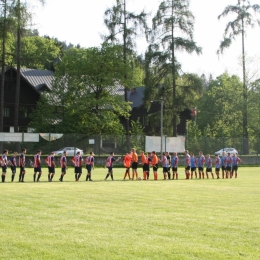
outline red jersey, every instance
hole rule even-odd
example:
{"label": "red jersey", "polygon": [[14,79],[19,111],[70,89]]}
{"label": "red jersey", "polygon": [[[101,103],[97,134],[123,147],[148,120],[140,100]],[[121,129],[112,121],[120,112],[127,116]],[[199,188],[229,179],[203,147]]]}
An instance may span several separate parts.
{"label": "red jersey", "polygon": [[25,167],[26,162],[25,161],[25,155],[22,153],[19,158],[19,166],[21,167]]}
{"label": "red jersey", "polygon": [[92,165],[94,161],[94,157],[91,155],[89,156],[87,156],[86,159],[86,165]]}
{"label": "red jersey", "polygon": [[49,167],[54,167],[54,157],[55,156],[51,155],[49,156],[48,156],[46,161]]}
{"label": "red jersey", "polygon": [[34,157],[34,168],[36,168],[40,166],[40,155],[39,154],[35,154]]}
{"label": "red jersey", "polygon": [[72,162],[73,162],[75,167],[81,167],[82,165],[82,156],[78,155],[76,155],[72,158]]}
{"label": "red jersey", "polygon": [[66,156],[62,156],[60,159],[60,162],[61,168],[65,168],[67,163],[67,161]]}

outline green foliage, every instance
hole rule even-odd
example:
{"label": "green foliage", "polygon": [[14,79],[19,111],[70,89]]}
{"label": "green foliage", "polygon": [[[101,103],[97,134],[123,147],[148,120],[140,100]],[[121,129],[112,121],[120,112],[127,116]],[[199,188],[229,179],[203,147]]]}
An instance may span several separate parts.
{"label": "green foliage", "polygon": [[54,60],[55,59],[60,56],[60,50],[56,45],[55,41],[53,40],[38,36],[32,36],[28,37],[23,37],[21,41],[21,66],[29,68],[40,69],[50,69],[51,65]]}
{"label": "green foliage", "polygon": [[207,90],[203,96],[199,101],[198,106],[198,118],[197,122],[200,128],[203,133],[207,127],[207,135],[221,137],[223,136],[228,137],[234,136],[233,137],[242,135],[242,122],[243,100],[242,96],[243,90],[243,86],[241,81],[238,76],[230,76],[226,73],[225,73],[215,79],[211,81]]}
{"label": "green foliage", "polygon": [[[127,81],[124,77],[122,71],[125,67],[123,61],[121,47],[105,44],[103,44],[100,48],[96,47],[87,49],[78,49],[72,48],[66,51],[62,61],[55,66],[56,70],[51,92],[47,92],[43,94],[43,99],[48,100],[48,106],[51,106],[52,113],[46,113],[44,101],[40,103],[35,113],[41,113],[45,120],[46,125],[57,132],[68,133],[112,134],[120,134],[124,131],[120,121],[120,117],[129,117],[130,104],[123,101],[122,92],[119,91],[123,83]],[[38,124],[36,114],[34,114],[31,126],[36,128],[38,132],[44,124]],[[128,67],[131,70],[130,64]]]}

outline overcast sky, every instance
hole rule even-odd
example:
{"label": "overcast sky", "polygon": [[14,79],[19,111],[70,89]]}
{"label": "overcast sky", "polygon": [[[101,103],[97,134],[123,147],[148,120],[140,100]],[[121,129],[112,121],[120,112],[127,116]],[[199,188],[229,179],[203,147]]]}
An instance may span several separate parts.
{"label": "overcast sky", "polygon": [[[201,48],[202,46],[203,54],[199,56],[195,54],[191,55],[177,52],[177,58],[182,64],[182,68],[184,72],[191,72],[200,74],[205,73],[208,77],[210,73],[215,77],[226,71],[236,74],[241,75],[241,67],[240,63],[241,51],[241,37],[239,36],[229,49],[225,51],[225,54],[218,57],[216,53],[224,32],[225,26],[229,19],[218,20],[217,17],[224,9],[228,4],[235,5],[238,0],[190,0],[190,9],[193,13],[196,19],[195,26],[194,39]],[[99,46],[102,42],[99,34],[103,34],[107,32],[103,22],[104,12],[107,8],[115,4],[116,0],[76,0],[72,1],[60,0],[46,0],[46,4],[42,7],[38,6],[34,10],[35,15],[34,20],[36,27],[39,31],[40,35],[47,35],[58,38],[59,40],[74,44],[80,44],[81,47],[86,47]],[[260,27],[256,27],[248,30],[245,44],[248,57],[257,57],[260,61]],[[154,13],[156,12],[161,1],[157,0],[127,0],[127,9],[131,11],[139,12],[143,9],[152,13],[150,20],[152,19]],[[147,45],[144,39],[137,39],[137,53],[144,53]],[[260,63],[254,62],[252,67],[256,66],[260,67]],[[252,0],[251,3],[258,3],[260,0]]]}

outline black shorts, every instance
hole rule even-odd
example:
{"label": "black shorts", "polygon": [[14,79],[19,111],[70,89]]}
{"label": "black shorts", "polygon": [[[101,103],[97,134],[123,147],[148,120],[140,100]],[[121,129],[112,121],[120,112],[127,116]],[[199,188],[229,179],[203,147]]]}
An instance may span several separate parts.
{"label": "black shorts", "polygon": [[74,169],[74,173],[80,173],[81,175],[82,171],[82,167],[75,167]]}
{"label": "black shorts", "polygon": [[226,171],[231,171],[231,166],[227,166],[226,169]]}
{"label": "black shorts", "polygon": [[185,170],[189,171],[191,167],[190,166],[186,166],[185,169]]}
{"label": "black shorts", "polygon": [[157,164],[153,166],[153,171],[156,172],[157,172],[158,168],[158,164]]}
{"label": "black shorts", "polygon": [[86,167],[88,174],[92,173],[91,172],[92,166],[91,164],[87,164]]}
{"label": "black shorts", "polygon": [[179,171],[178,170],[178,167],[172,167],[172,171],[175,172]]}
{"label": "black shorts", "polygon": [[62,167],[61,170],[62,173],[66,174],[66,167]]}
{"label": "black shorts", "polygon": [[137,162],[133,162],[132,165],[132,169],[135,169],[133,170],[137,169],[138,165],[138,163]]}
{"label": "black shorts", "polygon": [[111,167],[107,167],[108,169],[108,173],[112,173],[113,172],[113,168]]}
{"label": "black shorts", "polygon": [[16,172],[16,166],[11,166],[11,170],[14,175]]}
{"label": "black shorts", "polygon": [[194,172],[192,171],[196,171],[196,167],[191,167],[191,171]]}
{"label": "black shorts", "polygon": [[149,170],[149,164],[144,164],[143,166],[143,170],[144,172],[148,172]]}
{"label": "black shorts", "polygon": [[25,167],[20,166],[20,173],[21,175],[24,171],[25,174]]}
{"label": "black shorts", "polygon": [[226,170],[226,166],[222,166],[221,168],[223,171]]}
{"label": "black shorts", "polygon": [[198,167],[199,171],[202,171],[202,173],[204,169],[203,168],[203,167]]}
{"label": "black shorts", "polygon": [[49,173],[55,173],[55,167],[50,167],[48,166]]}
{"label": "black shorts", "polygon": [[238,169],[238,165],[236,165],[232,167],[232,171],[237,171]]}
{"label": "black shorts", "polygon": [[212,168],[206,168],[206,172],[211,172],[212,174]]}
{"label": "black shorts", "polygon": [[168,171],[168,167],[163,167],[163,173],[167,173]]}
{"label": "black shorts", "polygon": [[7,166],[2,166],[2,172],[5,173],[6,173],[7,169]]}
{"label": "black shorts", "polygon": [[169,165],[167,172],[170,172],[171,168]]}
{"label": "black shorts", "polygon": [[220,171],[220,168],[215,168],[215,171],[218,172]]}
{"label": "black shorts", "polygon": [[37,172],[42,172],[41,167],[40,165],[39,167],[35,167],[34,170],[35,174]]}

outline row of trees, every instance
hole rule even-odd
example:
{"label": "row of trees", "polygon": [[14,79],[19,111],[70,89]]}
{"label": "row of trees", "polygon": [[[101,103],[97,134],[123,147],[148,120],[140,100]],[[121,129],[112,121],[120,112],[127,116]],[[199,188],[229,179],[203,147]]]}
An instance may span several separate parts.
{"label": "row of trees", "polygon": [[[20,66],[35,68],[48,68],[52,60],[59,56],[63,60],[55,65],[55,77],[52,92],[43,94],[37,109],[32,115],[33,121],[31,126],[41,131],[107,133],[123,133],[130,134],[129,107],[127,91],[137,86],[146,85],[145,102],[148,110],[150,105],[150,100],[164,98],[164,116],[165,134],[172,136],[177,136],[178,113],[188,107],[198,106],[198,110],[210,112],[205,107],[218,98],[213,80],[205,92],[205,78],[192,74],[183,73],[181,69],[181,63],[178,59],[178,51],[201,54],[202,50],[194,40],[193,35],[195,19],[190,9],[188,0],[168,0],[162,1],[155,15],[152,19],[152,29],[147,26],[148,15],[144,10],[139,14],[127,11],[127,0],[116,0],[116,4],[105,11],[104,21],[109,33],[102,36],[104,43],[99,47],[85,49],[79,46],[66,48],[56,39],[52,39],[31,34],[21,39],[21,33],[26,31],[26,26],[31,16],[26,5],[18,1],[2,0],[1,36],[2,40],[2,72],[7,64],[16,65],[18,70]],[[236,132],[247,138],[249,133],[248,114],[250,110],[248,98],[253,90],[253,85],[258,86],[257,80],[252,86],[247,82],[246,75],[244,37],[247,26],[252,26],[255,22],[251,9],[255,12],[260,12],[260,5],[251,5],[249,1],[238,1],[236,6],[227,6],[219,18],[232,13],[236,14],[235,20],[228,23],[224,33],[224,38],[220,45],[219,53],[231,45],[232,41],[238,35],[242,34],[242,47],[243,79],[242,84],[237,76],[227,81],[224,77],[231,77],[225,74],[216,79],[223,88],[228,90],[231,84],[236,93],[241,93],[237,100],[238,102],[236,117],[242,118],[242,123],[238,120],[236,126],[243,129]],[[144,56],[137,56],[135,50],[135,36],[146,35],[149,45]],[[201,117],[196,123],[202,133],[206,128],[213,135],[228,134],[213,127]],[[115,91],[121,86],[124,90],[124,100],[120,100],[120,95]],[[3,110],[3,101],[1,101],[0,116]],[[1,99],[5,95],[1,87]],[[232,106],[228,106],[226,112],[231,111]],[[151,120],[156,119],[157,115],[150,116]],[[248,143],[243,146],[248,151]],[[122,118],[126,128],[122,127]],[[16,96],[19,92],[18,82]],[[220,119],[226,122],[227,118]],[[258,91],[256,86],[253,91]]]}

